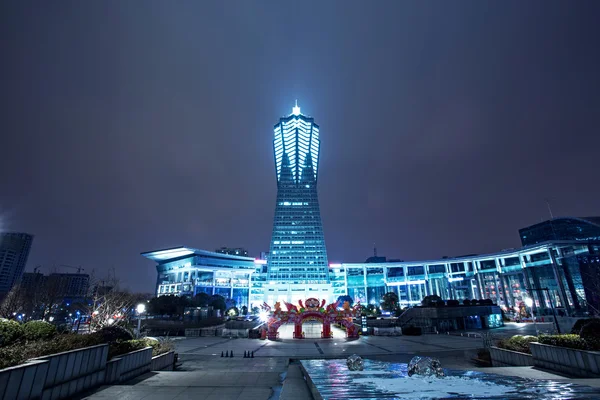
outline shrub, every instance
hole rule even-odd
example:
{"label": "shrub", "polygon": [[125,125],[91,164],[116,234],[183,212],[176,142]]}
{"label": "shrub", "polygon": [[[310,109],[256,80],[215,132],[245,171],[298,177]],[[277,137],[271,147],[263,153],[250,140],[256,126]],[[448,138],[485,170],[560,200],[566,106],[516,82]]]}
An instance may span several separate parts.
{"label": "shrub", "polygon": [[0,347],[0,369],[2,369],[17,365],[25,361],[26,359],[21,346],[8,346],[4,347]]}
{"label": "shrub", "polygon": [[119,341],[128,341],[133,339],[132,333],[123,327],[116,325],[105,327],[92,334],[99,338],[100,343],[113,343]]}
{"label": "shrub", "polygon": [[227,315],[231,317],[235,317],[239,315],[239,309],[236,307],[234,306],[227,309],[226,314]]}
{"label": "shrub", "polygon": [[54,337],[57,333],[56,327],[48,322],[42,321],[29,321],[23,325],[23,332],[25,339],[30,341],[34,340],[47,339]]}
{"label": "shrub", "polygon": [[0,319],[0,346],[6,346],[16,342],[23,338],[23,329],[21,325],[17,322],[12,320]]}
{"label": "shrub", "polygon": [[471,304],[471,300],[467,299],[463,300],[463,305],[466,306],[470,306]]}
{"label": "shrub", "polygon": [[538,338],[535,336],[528,336],[516,335],[508,339],[504,339],[498,342],[498,347],[509,350],[531,354],[529,343],[538,341]]}
{"label": "shrub", "polygon": [[148,347],[148,343],[143,339],[136,340],[119,341],[110,344],[108,358],[111,359],[115,357]]}
{"label": "shrub", "polygon": [[450,307],[455,307],[459,306],[459,301],[457,300],[447,300],[447,305]]}
{"label": "shrub", "polygon": [[538,339],[538,343],[545,344],[555,346],[583,350],[588,350],[589,347],[585,340],[581,338],[577,335],[571,334],[564,334],[562,335],[540,335]]}
{"label": "shrub", "polygon": [[422,333],[422,329],[419,327],[409,326],[407,327],[402,329],[402,334],[408,336],[420,336]]}
{"label": "shrub", "polygon": [[143,339],[145,341],[146,345],[152,347],[153,351],[153,356],[157,356],[168,352],[174,349],[174,345],[173,341],[167,338],[163,338],[159,339],[147,337]]}

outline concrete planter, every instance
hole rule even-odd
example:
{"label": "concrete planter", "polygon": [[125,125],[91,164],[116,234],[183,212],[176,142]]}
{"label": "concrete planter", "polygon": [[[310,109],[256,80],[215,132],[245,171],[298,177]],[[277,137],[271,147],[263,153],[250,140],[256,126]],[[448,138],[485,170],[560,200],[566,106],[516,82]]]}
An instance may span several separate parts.
{"label": "concrete planter", "polygon": [[600,352],[578,350],[574,349],[559,347],[537,343],[531,343],[530,347],[533,357],[535,366],[552,370],[570,375],[581,377],[600,377]]}
{"label": "concrete planter", "polygon": [[169,352],[153,357],[151,363],[151,371],[158,371],[163,370],[174,371],[175,355],[174,351],[169,351]]}
{"label": "concrete planter", "polygon": [[0,370],[0,399],[58,399],[69,398],[78,393],[100,385],[104,382],[105,367],[108,354],[108,345],[104,344],[36,358],[31,360],[24,364]]}
{"label": "concrete planter", "polygon": [[375,327],[374,330],[374,335],[379,336],[398,336],[402,335],[402,331],[400,327]]}
{"label": "concrete planter", "polygon": [[134,351],[112,359],[106,365],[106,374],[105,383],[108,384],[123,382],[138,376],[151,370],[152,358],[152,347],[146,347],[146,348]]}
{"label": "concrete planter", "polygon": [[40,398],[42,393],[46,375],[48,370],[49,362],[45,360],[37,360],[21,365],[15,366],[0,370],[0,399],[28,399],[33,397]]}
{"label": "concrete planter", "polygon": [[223,329],[222,332],[221,336],[226,337],[247,338],[249,337],[249,329]]}
{"label": "concrete planter", "polygon": [[533,366],[534,364],[533,356],[530,354],[513,351],[496,347],[490,347],[490,353],[493,367],[518,366]]}

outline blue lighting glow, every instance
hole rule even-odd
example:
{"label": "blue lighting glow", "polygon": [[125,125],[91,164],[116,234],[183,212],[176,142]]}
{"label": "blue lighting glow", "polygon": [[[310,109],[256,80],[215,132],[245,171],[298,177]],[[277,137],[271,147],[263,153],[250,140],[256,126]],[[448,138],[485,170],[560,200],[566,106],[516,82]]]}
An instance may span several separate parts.
{"label": "blue lighting glow", "polygon": [[[318,164],[320,144],[319,137],[319,127],[314,123],[312,118],[309,118],[301,114],[300,108],[296,103],[291,116],[280,120],[280,123],[275,126],[274,131],[274,139],[273,143],[274,149],[278,182],[281,178],[281,174],[283,166],[289,166],[293,181],[297,183],[301,181],[316,181],[318,173]],[[312,169],[312,177],[306,176],[305,170]]]}

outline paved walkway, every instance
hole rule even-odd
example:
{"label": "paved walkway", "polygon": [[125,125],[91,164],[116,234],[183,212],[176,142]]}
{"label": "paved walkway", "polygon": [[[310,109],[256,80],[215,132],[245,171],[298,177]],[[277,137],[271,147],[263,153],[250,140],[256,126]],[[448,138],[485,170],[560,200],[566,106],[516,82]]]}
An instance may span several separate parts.
{"label": "paved walkway", "polygon": [[105,386],[93,393],[81,398],[98,400],[105,399],[116,400],[183,400],[187,399],[202,400],[229,400],[246,399],[267,400],[277,391],[281,389],[282,383],[282,374],[287,368],[287,359],[251,359],[235,358],[193,357],[183,364],[183,371],[168,371],[152,372],[120,385]]}
{"label": "paved walkway", "polygon": [[[176,340],[176,350],[183,365],[176,372],[152,372],[121,385],[106,386],[83,398],[87,399],[150,400],[154,399],[179,400],[183,399],[212,400],[254,399],[259,400],[277,399],[284,400],[312,399],[298,367],[293,360],[312,358],[344,358],[352,354],[385,361],[407,363],[415,354],[438,357],[445,368],[471,370],[537,379],[567,380],[579,384],[600,387],[600,379],[573,379],[528,367],[482,368],[475,366],[471,360],[482,345],[482,338],[442,335],[405,336],[389,337],[369,336],[350,341],[336,337],[332,339],[284,339],[276,341],[214,337],[189,338]],[[528,333],[529,323],[508,327],[501,334]],[[234,358],[221,357],[221,352],[233,351]],[[243,358],[244,351],[254,352],[254,358]]]}

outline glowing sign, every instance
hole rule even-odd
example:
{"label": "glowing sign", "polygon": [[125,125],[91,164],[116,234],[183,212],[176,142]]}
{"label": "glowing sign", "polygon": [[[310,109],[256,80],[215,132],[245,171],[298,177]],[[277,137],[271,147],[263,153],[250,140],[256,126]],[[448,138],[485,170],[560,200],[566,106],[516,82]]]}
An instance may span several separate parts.
{"label": "glowing sign", "polygon": [[342,266],[342,264],[338,263],[330,263],[329,266],[331,268],[338,268]]}
{"label": "glowing sign", "polygon": [[447,279],[449,280],[447,281],[452,282],[462,281],[465,279],[462,277],[451,277]]}
{"label": "glowing sign", "polygon": [[266,265],[267,264],[267,260],[257,259],[255,259],[254,262],[256,264],[262,265]]}

